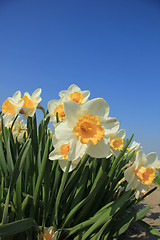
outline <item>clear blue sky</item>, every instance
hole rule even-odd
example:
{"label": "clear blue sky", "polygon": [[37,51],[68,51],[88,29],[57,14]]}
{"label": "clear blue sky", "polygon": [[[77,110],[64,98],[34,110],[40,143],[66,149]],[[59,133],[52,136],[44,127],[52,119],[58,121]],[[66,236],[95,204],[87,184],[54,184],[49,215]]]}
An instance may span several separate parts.
{"label": "clear blue sky", "polygon": [[90,99],[96,97],[102,97],[110,104],[110,116],[115,117],[121,121],[120,127],[125,129],[129,138],[133,132],[135,133],[134,140],[142,143],[145,154],[155,150],[160,157],[160,0],[154,0],[45,0],[0,0],[0,80],[1,84],[0,91],[0,104],[2,104],[6,98],[13,95],[15,91],[20,90],[23,95],[25,91],[31,93],[36,89],[42,87],[42,105],[47,109],[47,102],[53,99],[59,99],[58,95],[59,91],[66,89],[73,83],[77,84],[82,90],[90,90],[91,94]]}

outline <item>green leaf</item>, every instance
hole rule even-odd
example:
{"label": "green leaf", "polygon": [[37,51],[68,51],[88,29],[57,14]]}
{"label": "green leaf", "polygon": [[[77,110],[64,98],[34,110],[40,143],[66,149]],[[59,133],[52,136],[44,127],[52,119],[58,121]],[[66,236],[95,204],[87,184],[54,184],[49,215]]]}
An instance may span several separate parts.
{"label": "green leaf", "polygon": [[153,235],[159,238],[160,238],[160,232],[157,230],[152,226],[148,224],[144,221],[143,220],[139,220],[138,222],[141,226],[145,228]]}
{"label": "green leaf", "polygon": [[12,176],[12,174],[14,167],[12,156],[10,142],[10,135],[9,135],[7,143],[7,158],[8,168],[10,176]]}
{"label": "green leaf", "polygon": [[25,219],[21,220],[20,220],[10,223],[2,225],[0,225],[0,237],[14,236],[15,234],[23,232],[29,230],[31,228],[36,226],[34,219],[30,218]]}
{"label": "green leaf", "polygon": [[3,147],[2,138],[0,135],[0,163],[4,176],[7,175],[8,171],[7,170],[7,163],[5,157]]}
{"label": "green leaf", "polygon": [[28,139],[22,149],[19,155],[14,168],[13,172],[10,187],[11,185],[11,191],[12,191],[15,185],[20,172],[22,170],[26,156],[30,147],[31,141],[32,140]]}
{"label": "green leaf", "polygon": [[69,160],[65,171],[63,174],[60,187],[57,195],[55,206],[55,222],[58,226],[58,213],[59,205],[63,191],[66,181],[68,174],[69,169],[71,164],[71,160],[70,162]]}
{"label": "green leaf", "polygon": [[9,186],[8,190],[5,202],[3,213],[2,220],[2,224],[3,224],[7,223],[8,209],[9,204],[10,192],[10,188]]}
{"label": "green leaf", "polygon": [[47,143],[46,143],[44,152],[41,165],[38,177],[36,184],[36,185],[33,197],[33,204],[31,210],[31,216],[34,216],[37,206],[38,197],[39,193],[39,191],[41,184],[43,178],[46,165],[46,164],[48,160],[48,154],[50,153],[48,153],[50,141],[49,137],[47,140]]}

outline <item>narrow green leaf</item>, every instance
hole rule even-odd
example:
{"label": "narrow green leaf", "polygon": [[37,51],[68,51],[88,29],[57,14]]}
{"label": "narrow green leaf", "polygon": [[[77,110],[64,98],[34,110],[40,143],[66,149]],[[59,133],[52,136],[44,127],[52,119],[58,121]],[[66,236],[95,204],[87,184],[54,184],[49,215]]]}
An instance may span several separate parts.
{"label": "narrow green leaf", "polygon": [[7,223],[8,209],[9,204],[10,192],[10,188],[9,186],[8,190],[5,202],[4,211],[3,209],[2,223],[3,224]]}
{"label": "narrow green leaf", "polygon": [[69,160],[65,171],[63,174],[60,187],[58,193],[56,200],[55,207],[55,222],[58,226],[58,213],[59,205],[63,191],[66,181],[68,174],[69,169],[71,164],[71,160],[70,162]]}
{"label": "narrow green leaf", "polygon": [[31,142],[31,141],[32,140],[28,139],[22,149],[20,153],[16,162],[12,176],[11,182],[10,187],[11,185],[11,192],[12,190],[13,189],[15,185],[20,172],[23,167],[25,159],[26,159],[26,156],[28,152]]}
{"label": "narrow green leaf", "polygon": [[40,187],[43,177],[46,165],[46,163],[48,160],[48,153],[50,140],[48,137],[47,143],[46,143],[44,152],[43,156],[40,170],[36,184],[36,185],[33,197],[33,205],[31,209],[31,213],[34,214],[36,210],[39,191]]}
{"label": "narrow green leaf", "polygon": [[2,141],[2,137],[0,135],[0,162],[1,168],[3,172],[4,176],[7,175],[8,171],[7,170],[7,164],[4,153]]}
{"label": "narrow green leaf", "polygon": [[9,236],[13,235],[12,236],[18,233],[20,233],[28,230],[33,227],[37,227],[36,226],[34,219],[30,218],[25,219],[21,220],[20,220],[10,223],[2,225],[0,225],[0,237],[5,237]]}
{"label": "narrow green leaf", "polygon": [[12,156],[10,144],[10,136],[8,137],[7,146],[7,158],[8,168],[10,176],[12,176],[12,174],[14,167]]}
{"label": "narrow green leaf", "polygon": [[152,226],[148,224],[144,221],[143,220],[139,220],[138,222],[141,226],[145,228],[153,235],[159,238],[160,238],[160,232],[157,230]]}

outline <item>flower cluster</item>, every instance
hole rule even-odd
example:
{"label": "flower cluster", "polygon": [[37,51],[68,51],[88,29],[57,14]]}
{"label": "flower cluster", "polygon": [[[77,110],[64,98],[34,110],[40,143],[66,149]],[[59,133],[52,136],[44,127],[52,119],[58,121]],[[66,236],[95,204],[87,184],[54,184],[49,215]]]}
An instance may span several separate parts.
{"label": "flower cluster", "polygon": [[[90,92],[86,90],[82,91],[79,87],[73,84],[66,90],[64,90],[59,93],[60,100],[52,100],[48,102],[48,113],[45,117],[45,119],[49,118],[53,122],[54,128],[54,132],[52,137],[52,141],[54,149],[49,155],[49,160],[58,160],[60,166],[63,171],[65,171],[69,160],[71,162],[69,171],[74,170],[85,154],[87,154],[94,158],[106,158],[106,160],[113,155],[117,158],[125,145],[125,136],[126,134],[124,129],[119,129],[120,125],[120,121],[113,117],[109,116],[109,104],[102,98],[97,98],[89,100]],[[129,183],[127,184],[126,191],[132,188],[136,188],[137,190],[136,196],[147,191],[149,186],[157,175],[157,169],[160,168],[160,162],[156,153],[151,153],[146,156],[140,148],[140,143],[133,142],[131,146],[127,149],[129,153],[134,151],[134,155],[130,161],[130,163],[124,173],[125,180]],[[27,91],[21,99],[21,92],[17,91],[13,96],[8,98],[2,105],[3,120],[4,126],[10,128],[14,120],[15,120],[12,130],[14,138],[16,138],[21,142],[25,133],[27,137],[27,131],[26,124],[16,116],[20,113],[23,114],[23,118],[24,120],[34,115],[37,108],[43,109],[40,104],[42,99],[40,98],[41,90],[40,88],[35,90],[31,96]]]}

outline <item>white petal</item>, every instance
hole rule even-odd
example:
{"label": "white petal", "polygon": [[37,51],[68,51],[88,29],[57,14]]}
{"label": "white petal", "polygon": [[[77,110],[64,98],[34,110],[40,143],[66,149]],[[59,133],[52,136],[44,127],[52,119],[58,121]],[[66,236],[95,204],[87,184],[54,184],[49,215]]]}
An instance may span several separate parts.
{"label": "white petal", "polygon": [[83,103],[86,102],[90,95],[90,91],[86,91],[88,90],[84,91],[81,91],[81,92],[83,96],[83,102],[82,100]]}
{"label": "white petal", "polygon": [[148,191],[148,185],[144,184],[143,184],[140,182],[137,187],[137,190],[141,192],[139,193],[146,193],[144,192]]}
{"label": "white petal", "polygon": [[63,90],[59,92],[59,96],[62,98],[63,96],[64,98],[66,94],[69,95],[67,90]]}
{"label": "white petal", "polygon": [[52,160],[56,160],[63,159],[63,157],[60,153],[60,148],[55,148],[49,155],[49,159]]}
{"label": "white petal", "polygon": [[16,91],[12,97],[13,98],[17,101],[21,98],[21,93],[22,92],[18,91],[17,92]]}
{"label": "white petal", "polygon": [[146,155],[147,160],[147,164],[149,167],[153,167],[153,169],[156,162],[157,160],[158,162],[158,157],[157,153],[153,152]]}
{"label": "white petal", "polygon": [[124,139],[126,135],[126,131],[124,129],[122,129],[119,131],[118,132],[116,137],[118,138],[120,138]]}
{"label": "white petal", "polygon": [[34,114],[36,110],[36,108],[34,109],[28,108],[24,108],[23,110],[24,114],[23,112],[23,119],[25,120],[29,117],[27,116],[33,117]]}
{"label": "white petal", "polygon": [[73,84],[69,86],[68,91],[72,93],[75,92],[80,92],[81,90],[77,85]]}
{"label": "white petal", "polygon": [[100,119],[100,123],[102,124],[106,134],[112,134],[117,132],[119,128],[120,122],[116,120],[118,119],[115,118],[110,118],[106,119]]}
{"label": "white petal", "polygon": [[132,166],[127,168],[124,173],[124,176],[127,182],[133,181],[131,180],[135,177],[134,170],[133,164]]}
{"label": "white petal", "polygon": [[59,105],[59,101],[57,100],[52,100],[48,102],[48,111],[50,112],[54,112],[55,108]]}
{"label": "white petal", "polygon": [[109,136],[105,136],[101,141],[97,141],[99,142],[95,145],[91,144],[89,144],[89,146],[86,152],[88,154],[92,157],[98,158],[109,157],[111,155],[110,148],[110,140]]}
{"label": "white petal", "polygon": [[42,90],[43,89],[40,88],[36,89],[32,94],[33,99],[34,98],[38,98],[40,95],[42,91]]}
{"label": "white petal", "polygon": [[26,93],[25,91],[24,96],[26,96],[31,100],[32,100],[30,95],[27,91]]}
{"label": "white petal", "polygon": [[101,116],[106,118],[107,116],[108,118],[109,110],[109,106],[107,102],[102,98],[96,98],[91,100],[90,100],[83,104],[83,108],[85,108],[89,111],[87,112],[90,113],[94,116]]}
{"label": "white petal", "polygon": [[[67,166],[69,161],[67,160],[59,160],[58,162],[62,170],[65,172]],[[73,162],[72,161],[69,169],[69,172],[73,171],[77,166],[77,164]]]}
{"label": "white petal", "polygon": [[86,144],[82,144],[77,138],[78,137],[74,136],[73,140],[70,145],[70,149],[68,155],[69,160],[73,161],[77,159],[78,158],[83,156],[87,149],[87,145]]}
{"label": "white petal", "polygon": [[143,151],[141,150],[139,150],[136,156],[136,161],[140,162],[139,163],[139,165],[146,167],[147,165],[147,159]]}
{"label": "white petal", "polygon": [[55,129],[55,135],[57,139],[68,140],[73,138],[74,136],[74,132],[72,128],[69,128],[68,123],[69,122],[65,119],[64,118],[63,122],[58,122],[60,123],[56,124]]}
{"label": "white petal", "polygon": [[76,124],[81,114],[82,116],[81,111],[82,113],[80,105],[73,101],[68,101],[64,103],[64,110],[65,114],[70,126],[74,127]]}
{"label": "white petal", "polygon": [[140,181],[141,180],[137,179],[136,175],[135,178],[134,176],[128,184],[126,188],[126,192],[127,191],[133,188],[137,188],[138,184],[139,186]]}

